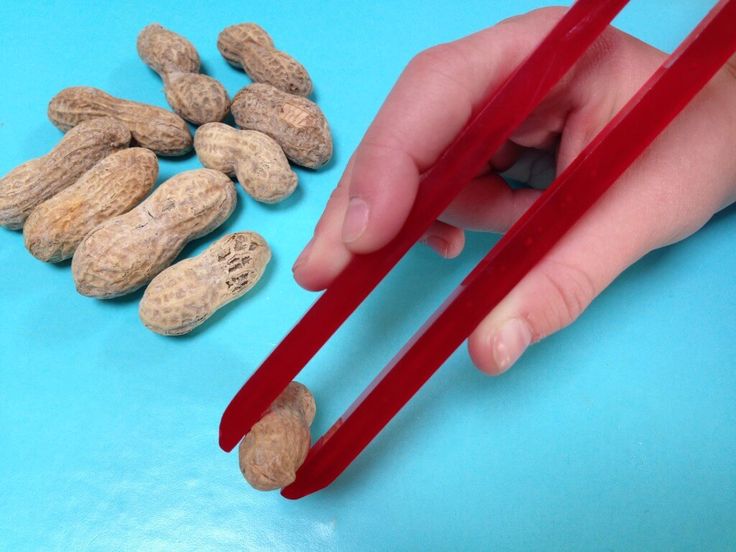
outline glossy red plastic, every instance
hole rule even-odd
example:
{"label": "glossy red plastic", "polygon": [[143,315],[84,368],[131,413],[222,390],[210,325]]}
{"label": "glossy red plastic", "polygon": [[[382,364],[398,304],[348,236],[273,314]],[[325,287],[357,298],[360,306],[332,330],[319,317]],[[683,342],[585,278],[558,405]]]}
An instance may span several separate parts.
{"label": "glossy red plastic", "polygon": [[481,170],[519,124],[527,117],[629,0],[580,0],[573,5],[533,52],[489,98],[423,178],[417,198],[405,224],[396,238],[380,250],[368,255],[356,256],[238,392],[225,410],[220,425],[219,445],[226,451],[232,450],[274,400],[305,365],[446,208],[468,182]]}
{"label": "glossy red plastic", "polygon": [[648,81],[474,269],[445,303],[425,324],[348,411],[314,446],[297,474],[296,481],[282,491],[283,496],[294,500],[329,485],[351,462],[466,338],[487,313],[517,284],[616,180],[712,77],[736,49],[736,0],[722,0]]}

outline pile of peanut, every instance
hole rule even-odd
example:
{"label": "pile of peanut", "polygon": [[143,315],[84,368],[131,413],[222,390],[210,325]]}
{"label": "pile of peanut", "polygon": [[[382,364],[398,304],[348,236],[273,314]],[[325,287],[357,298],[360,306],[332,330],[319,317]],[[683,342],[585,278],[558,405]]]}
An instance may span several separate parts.
{"label": "pile of peanut", "polygon": [[[187,39],[155,23],[144,28],[137,38],[137,54],[163,81],[165,97],[173,111],[117,97],[92,87],[73,87],[62,90],[48,104],[48,118],[66,135],[48,154],[24,163],[0,179],[0,227],[22,231],[26,248],[38,260],[55,263],[71,258],[71,271],[78,293],[100,299],[118,297],[146,287],[138,310],[144,326],[161,335],[181,335],[192,331],[224,305],[244,295],[258,282],[272,256],[264,237],[253,231],[234,232],[215,241],[200,255],[174,263],[186,244],[215,230],[231,216],[238,200],[232,177],[258,202],[275,203],[293,194],[298,179],[289,162],[314,170],[326,164],[332,156],[332,140],[327,121],[319,107],[308,98],[313,88],[309,74],[299,62],[274,46],[272,38],[257,24],[247,23],[224,28],[217,40],[217,48],[229,63],[244,70],[253,82],[235,94],[232,103],[225,88],[213,78],[200,73],[200,55]],[[314,401],[306,388],[294,383],[241,444],[241,466],[247,479],[258,489],[277,488],[290,483],[310,444],[309,426],[314,416]],[[157,156],[182,156],[194,149],[204,168],[180,172],[154,189],[159,171]],[[231,111],[238,128],[222,123]],[[199,126],[193,138],[188,122]],[[302,406],[287,406],[292,399]]]}

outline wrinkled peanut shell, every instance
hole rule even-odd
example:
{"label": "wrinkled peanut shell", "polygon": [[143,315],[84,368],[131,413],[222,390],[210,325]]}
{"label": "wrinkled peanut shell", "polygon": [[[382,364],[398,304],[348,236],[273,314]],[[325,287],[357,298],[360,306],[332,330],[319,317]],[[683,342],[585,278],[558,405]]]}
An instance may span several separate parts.
{"label": "wrinkled peanut shell", "polygon": [[267,84],[255,83],[244,88],[234,97],[231,109],[237,125],[244,129],[260,131],[272,137],[282,148],[289,159],[298,165],[315,169],[327,164],[332,154],[332,139],[326,118],[316,104],[306,98],[286,93]]}
{"label": "wrinkled peanut shell", "polygon": [[158,24],[151,24],[143,29],[137,38],[137,48],[140,58],[163,79],[167,101],[175,112],[185,119],[197,125],[224,119],[228,113],[230,102],[227,92],[219,82],[211,77],[200,74],[200,58],[194,46],[182,36],[166,29]]}
{"label": "wrinkled peanut shell", "polygon": [[132,292],[146,284],[171,263],[189,241],[207,234],[224,222],[234,210],[237,198],[232,181],[223,173],[208,169],[198,169],[181,173],[164,182],[142,203],[127,213],[108,220],[95,228],[79,245],[72,260],[72,272],[77,290],[83,295],[104,299],[115,297]]}
{"label": "wrinkled peanut shell", "polygon": [[271,257],[270,247],[259,234],[252,232],[238,232],[219,239],[198,256],[183,260],[164,270],[153,279],[147,288],[140,303],[139,314],[144,325],[153,331],[162,335],[184,335],[200,325],[220,308],[244,295],[258,282]]}
{"label": "wrinkled peanut shell", "polygon": [[36,207],[26,221],[23,230],[25,245],[34,257],[45,262],[57,262],[70,258],[83,238],[99,224],[108,219],[127,212],[140,203],[151,190],[158,175],[158,163],[154,153],[144,148],[130,148],[113,154],[103,159],[83,175],[77,182]]}
{"label": "wrinkled peanut shell", "polygon": [[216,80],[209,76],[197,73],[180,73],[175,72],[165,74],[163,78],[165,86],[165,94],[167,101],[180,116],[196,125],[200,125],[210,122],[222,121],[228,114],[230,107],[230,100],[223,86]]}
{"label": "wrinkled peanut shell", "polygon": [[291,168],[281,147],[270,137],[258,131],[238,130],[221,123],[208,123],[199,128],[195,134],[194,142],[195,150],[202,164],[206,167],[219,170],[231,176],[235,176],[248,194],[258,201],[269,203],[281,201],[291,195],[297,186],[297,175]]}
{"label": "wrinkled peanut shell", "polygon": [[316,410],[314,398],[305,386],[297,382],[291,382],[284,392],[277,398],[260,421],[256,423],[241,442],[239,448],[239,460],[241,472],[250,485],[256,489],[266,491],[285,487],[294,481],[296,472],[306,458],[311,442],[310,429]]}
{"label": "wrinkled peanut shell", "polygon": [[116,98],[98,89],[90,87],[71,87],[61,91],[49,102],[48,115],[51,122],[61,130],[66,132],[81,122],[100,117],[111,117],[125,124],[130,131],[136,144],[149,149],[162,156],[176,156],[185,154],[192,149],[192,137],[186,122],[177,115],[164,109],[150,105]]}
{"label": "wrinkled peanut shell", "polygon": [[138,54],[145,63],[160,75],[173,72],[197,73],[200,69],[200,57],[194,46],[184,37],[165,28],[159,24],[155,23],[147,26],[139,33],[136,43]]}
{"label": "wrinkled peanut shell", "polygon": [[245,23],[228,27],[222,31],[218,37],[218,48],[225,59],[233,65],[244,70],[254,82],[260,82],[269,84],[287,93],[308,96],[312,90],[312,81],[306,69],[292,57],[284,52],[276,49],[270,36],[258,25],[251,23]]}
{"label": "wrinkled peanut shell", "polygon": [[20,229],[33,209],[40,204],[74,183],[84,173],[101,159],[110,154],[128,146],[131,136],[127,128],[118,121],[108,118],[100,118],[80,125],[65,135],[59,143],[47,155],[24,163],[0,180],[0,226],[12,229]]}

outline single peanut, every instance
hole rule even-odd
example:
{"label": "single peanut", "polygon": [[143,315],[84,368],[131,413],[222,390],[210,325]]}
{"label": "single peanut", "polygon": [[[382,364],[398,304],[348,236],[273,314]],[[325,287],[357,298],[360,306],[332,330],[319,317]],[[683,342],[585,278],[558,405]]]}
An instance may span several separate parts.
{"label": "single peanut", "polygon": [[230,100],[224,87],[216,80],[206,75],[200,74],[200,58],[195,48],[188,40],[158,24],[151,24],[143,29],[137,38],[137,50],[141,59],[163,79],[166,99],[175,112],[185,119],[197,125],[222,120],[226,117],[230,106]]}
{"label": "single peanut", "polygon": [[117,119],[128,127],[136,144],[149,149],[160,155],[169,156],[183,155],[192,149],[192,137],[186,122],[174,113],[155,106],[116,98],[98,89],[90,87],[71,87],[61,91],[50,102],[48,108],[48,116],[52,123],[63,131],[67,131],[83,121],[105,116]]}
{"label": "single peanut", "polygon": [[234,210],[237,198],[232,181],[223,173],[208,169],[198,169],[181,173],[164,182],[144,201],[131,211],[108,220],[96,227],[79,245],[72,259],[72,272],[77,290],[83,295],[100,298],[112,298],[134,291],[147,283],[173,261],[187,243],[212,231],[225,221]]}
{"label": "single peanut", "polygon": [[119,122],[109,118],[100,118],[80,125],[65,135],[59,143],[45,156],[26,162],[13,170],[0,180],[0,226],[12,229],[21,229],[33,209],[40,204],[72,184],[84,173],[101,159],[110,154],[128,146],[131,136],[127,128]]}
{"label": "single peanut", "polygon": [[311,443],[310,426],[317,410],[313,396],[305,386],[293,380],[284,391],[274,402],[260,421],[256,423],[241,442],[239,448],[239,461],[241,472],[250,485],[256,489],[266,491],[285,487],[294,481],[296,472],[306,458]]}
{"label": "single peanut", "polygon": [[235,176],[247,193],[257,200],[266,203],[274,203],[282,200],[292,194],[297,185],[297,175],[291,168],[282,149],[272,138],[258,131],[238,130],[221,123],[208,123],[198,129],[194,138],[194,146],[201,163],[206,167],[219,170],[231,176]]}
{"label": "single peanut", "polygon": [[272,137],[282,148],[289,159],[299,165],[310,168],[318,168],[328,162],[332,154],[332,140],[326,118],[316,104],[306,98],[286,93],[268,84],[256,83],[243,88],[234,98],[231,109],[237,125],[244,129],[260,131]]}
{"label": "single peanut", "polygon": [[217,44],[219,50],[225,59],[233,65],[244,70],[253,81],[270,84],[283,91],[308,97],[312,90],[312,83],[309,75],[304,67],[291,56],[275,48],[272,38],[259,26],[253,23],[245,23],[228,27],[219,34]]}
{"label": "single peanut", "polygon": [[252,232],[238,232],[219,239],[198,256],[182,260],[166,269],[156,276],[147,287],[140,303],[139,314],[144,325],[153,331],[162,335],[182,335],[188,333],[201,324],[220,308],[244,295],[257,283],[271,258],[271,252],[267,243],[259,234]]}
{"label": "single peanut", "polygon": [[57,262],[70,258],[83,238],[99,224],[112,217],[125,213],[140,203],[151,190],[158,175],[158,162],[154,153],[144,148],[130,148],[113,154],[103,159],[88,171],[75,183],[41,204],[32,211],[23,228],[25,245],[34,257],[45,262]]}

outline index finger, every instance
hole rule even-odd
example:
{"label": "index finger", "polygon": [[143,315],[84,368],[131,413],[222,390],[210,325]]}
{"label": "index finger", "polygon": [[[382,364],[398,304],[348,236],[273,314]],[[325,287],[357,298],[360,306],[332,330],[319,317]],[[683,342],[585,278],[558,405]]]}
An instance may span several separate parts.
{"label": "index finger", "polygon": [[414,201],[421,174],[431,166],[469,120],[474,110],[485,98],[488,90],[497,87],[550,30],[565,10],[546,10],[535,11],[522,19],[513,19],[455,42],[436,46],[421,53],[410,62],[386,100],[354,154],[354,164],[347,194],[349,203],[342,237],[352,251],[361,253],[373,251],[386,244],[399,231]]}
{"label": "index finger", "polygon": [[352,253],[370,252],[383,246],[399,232],[415,199],[421,173],[429,168],[467,122],[476,106],[481,103],[489,89],[496,88],[543,38],[565,12],[563,8],[546,8],[510,20],[455,42],[433,47],[418,55],[403,72],[352,157],[350,170],[345,172],[318,225],[309,246],[295,267],[295,276],[300,283],[311,289],[323,288],[345,267]]}

